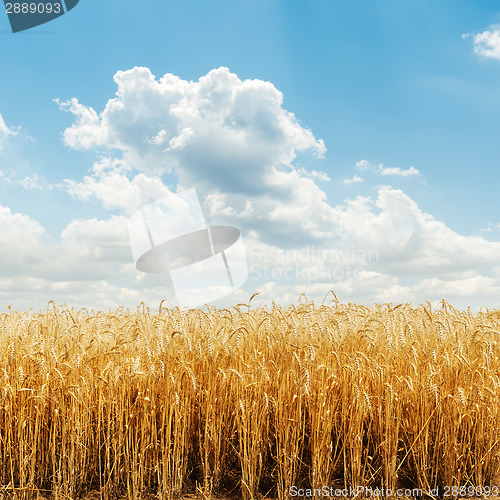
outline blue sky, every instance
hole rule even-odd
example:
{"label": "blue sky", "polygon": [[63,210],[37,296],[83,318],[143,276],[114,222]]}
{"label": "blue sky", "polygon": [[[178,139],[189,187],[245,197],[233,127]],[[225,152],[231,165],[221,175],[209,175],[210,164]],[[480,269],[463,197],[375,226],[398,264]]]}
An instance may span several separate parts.
{"label": "blue sky", "polygon": [[[82,0],[73,10],[58,19],[28,31],[12,34],[6,14],[0,14],[0,197],[3,258],[0,270],[0,307],[44,308],[49,300],[101,308],[157,302],[172,297],[172,286],[163,277],[143,275],[134,268],[124,224],[133,207],[120,200],[127,185],[143,204],[180,188],[197,187],[207,219],[240,228],[250,260],[250,277],[240,291],[225,299],[228,305],[257,291],[282,303],[295,302],[301,291],[318,301],[332,288],[341,299],[364,303],[436,301],[444,297],[460,307],[500,307],[500,219],[498,205],[500,114],[500,9],[494,1],[277,1],[238,1]],[[146,69],[159,81],[164,74],[175,74],[185,113],[200,104],[202,94],[221,115],[189,120],[179,115],[169,128],[154,107],[166,105],[159,89],[147,83]],[[207,91],[215,85],[245,97],[227,112],[242,119],[238,126],[248,144],[214,126],[223,117],[224,98]],[[355,277],[323,267],[326,254],[344,249],[358,254],[350,263],[359,271]],[[123,72],[122,87],[131,93],[123,104],[128,128],[113,113],[104,124],[103,110],[118,90],[116,72]],[[167,154],[148,145],[162,129],[170,140],[177,134],[183,144]],[[100,120],[81,123],[82,110],[94,110]],[[348,263],[336,253],[331,262],[345,270]],[[305,282],[299,268],[316,269]],[[295,279],[281,279],[287,269],[295,269]],[[261,136],[271,122],[275,135]],[[154,162],[165,165],[163,171],[154,172]],[[307,247],[308,259],[297,257]]]}

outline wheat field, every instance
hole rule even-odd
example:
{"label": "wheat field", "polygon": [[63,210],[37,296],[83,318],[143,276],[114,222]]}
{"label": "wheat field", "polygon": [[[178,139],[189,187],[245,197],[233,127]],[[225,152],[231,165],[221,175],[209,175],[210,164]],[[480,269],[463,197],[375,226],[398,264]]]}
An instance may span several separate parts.
{"label": "wheat field", "polygon": [[500,310],[487,310],[476,313],[455,309],[444,301],[434,310],[429,303],[414,307],[410,304],[365,306],[339,303],[335,295],[328,305],[316,305],[303,297],[297,305],[285,308],[270,302],[245,304],[225,309],[209,307],[184,311],[162,305],[155,312],[141,304],[134,312],[122,308],[106,312],[75,309],[50,303],[45,311],[0,314],[0,494],[5,498],[84,498],[92,492],[100,499],[178,498],[184,496],[290,499],[294,492],[325,488],[418,488],[467,496],[493,492],[500,482]]}

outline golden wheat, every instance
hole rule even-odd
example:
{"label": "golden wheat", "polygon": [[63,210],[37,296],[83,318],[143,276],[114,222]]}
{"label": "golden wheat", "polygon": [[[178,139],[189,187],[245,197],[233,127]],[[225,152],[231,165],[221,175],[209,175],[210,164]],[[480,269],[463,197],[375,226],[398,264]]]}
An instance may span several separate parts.
{"label": "golden wheat", "polygon": [[288,308],[241,304],[231,309],[180,310],[161,307],[155,313],[142,304],[133,312],[122,308],[109,312],[78,310],[50,303],[44,312],[14,312],[0,315],[0,492],[28,499],[48,491],[60,498],[78,498],[97,490],[103,499],[142,498],[150,493],[166,499],[196,492],[205,498],[237,492],[247,500],[263,495],[286,499],[292,486],[307,488],[362,486],[392,488],[407,486],[426,488],[496,486],[500,481],[500,312],[495,310],[478,312],[458,311],[445,302],[433,311],[430,304],[413,307],[409,304],[364,306],[339,303],[336,298],[331,304],[318,306],[306,300]]}

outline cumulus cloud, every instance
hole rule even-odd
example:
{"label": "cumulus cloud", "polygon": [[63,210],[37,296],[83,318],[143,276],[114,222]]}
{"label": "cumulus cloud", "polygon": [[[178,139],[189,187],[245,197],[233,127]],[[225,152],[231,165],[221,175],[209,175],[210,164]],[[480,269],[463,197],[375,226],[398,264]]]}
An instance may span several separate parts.
{"label": "cumulus cloud", "polygon": [[340,239],[356,248],[374,249],[378,250],[379,260],[378,265],[394,274],[404,273],[411,274],[419,274],[433,272],[442,274],[459,270],[476,269],[482,266],[494,264],[500,260],[500,243],[487,241],[481,237],[460,235],[449,228],[442,222],[435,220],[433,216],[422,211],[415,202],[400,190],[381,186],[376,200],[359,196],[355,199],[346,201],[342,206],[335,207],[334,212]]}
{"label": "cumulus cloud", "polygon": [[127,217],[112,216],[109,220],[74,220],[62,231],[59,238],[52,237],[39,222],[25,214],[12,212],[9,208],[0,205],[0,246],[2,250],[2,259],[0,259],[0,269],[3,276],[29,276],[35,278],[52,279],[56,280],[63,279],[69,280],[78,278],[88,279],[92,277],[110,275],[105,271],[110,267],[124,265],[130,261],[131,254],[128,242]]}
{"label": "cumulus cloud", "polygon": [[46,235],[45,229],[36,221],[27,215],[19,213],[14,213],[7,207],[0,205],[0,248],[2,248],[2,257],[0,260],[0,268],[2,275],[12,275],[16,273],[22,273],[27,269],[38,264],[43,264],[44,258],[44,251],[40,252],[43,240]]}
{"label": "cumulus cloud", "polygon": [[[332,202],[318,184],[331,180],[325,172],[295,167],[297,156],[308,151],[321,158],[326,150],[322,141],[300,123],[294,114],[283,108],[283,96],[269,81],[241,80],[226,68],[215,69],[193,83],[168,74],[157,80],[146,67],[116,72],[117,93],[100,112],[73,99],[58,105],[73,114],[76,122],[64,132],[64,143],[75,149],[94,149],[102,155],[82,180],[66,179],[58,186],[79,200],[98,199],[106,209],[121,211],[105,220],[98,219],[74,220],[52,238],[39,222],[28,216],[0,206],[0,244],[2,249],[0,291],[2,310],[9,303],[25,309],[52,301],[102,309],[123,304],[133,307],[141,300],[154,307],[164,298],[173,299],[169,277],[138,274],[133,264],[128,234],[128,216],[142,205],[169,195],[172,191],[195,187],[201,196],[209,223],[234,225],[242,230],[249,257],[250,280],[244,292],[238,292],[239,303],[258,288],[279,303],[294,303],[302,293],[320,302],[330,289],[336,291],[340,299],[365,303],[440,300],[443,296],[459,305],[493,305],[492,299],[500,296],[500,243],[458,234],[420,208],[417,203],[400,190],[381,186],[375,195]],[[386,176],[413,177],[420,173],[416,168],[385,167],[363,160],[356,163],[356,171]],[[28,189],[37,189],[44,184],[34,175],[16,181]],[[485,31],[477,42],[494,51],[496,37]],[[6,126],[0,115],[0,141],[17,132]],[[172,173],[177,185],[170,189],[165,183],[164,173]],[[358,174],[343,182],[354,185],[363,179]],[[235,295],[227,298],[227,306],[234,302]],[[9,178],[0,173],[3,183]]]}
{"label": "cumulus cloud", "polygon": [[415,305],[428,301],[435,306],[444,298],[456,307],[465,309],[470,306],[474,311],[482,307],[496,308],[500,307],[500,280],[496,277],[485,276],[478,273],[470,277],[447,280],[435,277],[422,279],[413,285],[405,284],[403,279],[389,274],[372,271],[360,271],[357,280],[340,279],[330,283],[317,283],[291,285],[283,281],[269,281],[259,288],[259,300],[272,300],[277,303],[287,305],[296,303],[304,292],[307,298],[318,304],[327,303],[334,297],[329,293],[333,290],[341,302],[354,302],[369,305],[376,303],[411,303]]}
{"label": "cumulus cloud", "polygon": [[[277,302],[285,304],[296,302],[302,292],[319,303],[330,290],[334,290],[341,299],[364,303],[439,300],[445,297],[458,307],[486,305],[492,307],[498,305],[491,301],[500,295],[500,243],[488,242],[481,238],[462,236],[420,209],[417,204],[400,190],[382,187],[375,199],[359,197],[332,207],[320,226],[325,233],[320,243],[296,242],[290,248],[263,242],[257,230],[245,234],[250,280],[245,292],[237,292],[239,302],[258,289]],[[64,228],[58,239],[50,240],[43,227],[33,219],[3,207],[0,211],[0,236],[2,248],[2,279],[0,283],[0,302],[26,307],[46,304],[49,300],[96,308],[118,307],[121,303],[133,308],[141,300],[154,307],[164,298],[174,301],[173,291],[167,275],[152,276],[137,272],[133,264],[128,237],[127,216],[112,216],[106,220],[93,219],[73,221]],[[233,220],[252,218],[255,208],[250,201],[239,210],[228,206],[222,195],[214,195],[207,201],[214,211],[229,210],[225,215]],[[232,305],[237,295],[231,295],[219,305]],[[307,215],[296,212],[288,215],[293,221]],[[484,272],[488,266],[494,270],[488,274]],[[278,220],[286,215],[277,213]]]}
{"label": "cumulus cloud", "polygon": [[64,132],[65,143],[72,148],[81,149],[104,147],[121,152],[124,164],[147,173],[176,172],[180,185],[213,191],[248,193],[261,192],[267,185],[269,169],[274,166],[290,167],[299,152],[310,151],[321,157],[326,150],[323,141],[316,139],[310,130],[303,127],[292,113],[283,108],[283,95],[269,82],[255,79],[242,81],[225,67],[214,69],[197,81],[186,81],[169,73],[157,80],[148,68],[136,67],[127,71],[119,71],[113,76],[118,88],[115,98],[109,100],[103,111],[99,113],[73,99],[58,105],[76,115],[76,122]]}
{"label": "cumulus cloud", "polygon": [[[476,296],[499,297],[500,291],[500,284],[497,279],[476,273],[472,276],[450,280],[446,280],[438,277],[423,279],[415,286],[415,292],[419,294],[428,293],[433,296],[432,298],[437,299],[440,297],[448,297],[453,296],[459,298],[471,299]],[[486,303],[484,305],[492,306]]]}
{"label": "cumulus cloud", "polygon": [[90,175],[84,177],[83,181],[79,182],[73,179],[66,179],[58,185],[75,198],[85,201],[91,198],[98,199],[106,209],[121,209],[124,213],[129,215],[148,202],[162,198],[170,194],[169,188],[165,186],[161,178],[155,175],[137,174],[131,178],[127,174],[126,169],[120,161],[102,157],[93,167]]}
{"label": "cumulus cloud", "polygon": [[250,239],[249,265],[251,279],[262,281],[261,291],[274,293],[273,300],[294,303],[303,292],[316,301],[321,300],[329,290],[334,290],[342,300],[360,301],[364,303],[383,302],[422,302],[426,300],[437,301],[444,297],[463,307],[485,305],[492,307],[499,304],[497,289],[500,285],[499,272],[495,277],[493,270],[500,260],[500,243],[487,241],[479,237],[460,235],[430,215],[422,211],[414,201],[397,188],[381,187],[375,199],[360,196],[333,207],[330,222],[332,230],[329,237],[325,237],[320,245],[309,244],[293,249],[285,249],[276,245],[266,245]]}
{"label": "cumulus cloud", "polygon": [[[8,304],[19,310],[44,307],[51,299],[61,304],[66,303],[80,307],[93,307],[97,308],[118,307],[121,301],[132,307],[141,301],[159,297],[160,288],[156,282],[154,294],[136,286],[136,274],[134,268],[127,267],[131,261],[126,218],[114,216],[107,220],[74,220],[62,231],[58,238],[50,236],[40,223],[25,214],[12,212],[9,208],[0,205],[0,245],[2,249],[0,263],[0,311],[5,311]],[[163,293],[165,299],[165,287]]]}
{"label": "cumulus cloud", "polygon": [[474,35],[474,49],[475,53],[483,57],[500,60],[500,26],[495,25],[486,30],[481,33]]}
{"label": "cumulus cloud", "polygon": [[[401,190],[386,186],[379,188],[376,198],[359,196],[337,205],[328,204],[325,194],[311,181],[308,187],[300,180],[302,204],[285,204],[269,198],[251,199],[236,205],[228,205],[226,195],[213,195],[207,199],[210,217],[245,228],[249,245],[253,237],[257,249],[263,243],[272,249],[269,253],[264,245],[262,252],[267,255],[266,266],[280,268],[286,257],[276,257],[287,251],[291,257],[297,249],[308,247],[324,253],[323,262],[315,252],[308,259],[293,263],[304,269],[320,266],[324,271],[314,273],[317,279],[327,281],[335,278],[334,269],[351,264],[364,269],[377,270],[395,277],[403,275],[423,276],[427,274],[445,276],[449,274],[494,265],[500,261],[500,243],[488,241],[481,237],[460,235],[429,214],[422,211],[417,204]],[[283,173],[282,185],[288,183],[292,191],[300,183]]]}
{"label": "cumulus cloud", "polygon": [[[49,300],[99,308],[133,306],[142,300],[153,307],[165,298],[174,299],[169,275],[153,276],[135,271],[128,236],[128,216],[141,206],[185,188],[195,187],[201,196],[209,223],[234,225],[242,230],[249,258],[250,281],[244,291],[236,292],[240,303],[258,288],[279,303],[295,303],[302,293],[319,302],[332,288],[342,299],[368,303],[389,301],[396,302],[448,299],[464,305],[491,304],[491,298],[500,296],[500,244],[476,237],[460,235],[426,213],[401,190],[381,186],[374,197],[361,197],[332,203],[319,183],[331,181],[325,172],[296,167],[298,154],[310,152],[322,158],[326,146],[290,112],[283,108],[283,96],[269,81],[241,80],[226,68],[215,69],[193,83],[168,74],[157,80],[146,67],[116,73],[117,94],[99,112],[73,99],[58,105],[75,115],[75,123],[64,132],[64,142],[74,149],[95,149],[101,156],[83,180],[66,179],[58,186],[79,200],[98,199],[106,209],[121,211],[105,220],[93,219],[71,221],[57,237],[50,238],[44,228],[32,218],[0,207],[0,238],[3,250],[0,299],[27,308],[33,300],[45,305]],[[357,174],[344,183],[359,184],[363,172],[386,176],[412,177],[420,174],[416,168],[387,167],[362,160],[356,164]],[[41,181],[34,174],[19,181],[26,189],[40,189]],[[0,121],[0,139],[15,133]],[[165,184],[165,172],[174,180],[172,189]],[[229,305],[235,301],[235,294],[219,304]]]}
{"label": "cumulus cloud", "polygon": [[313,178],[303,176],[296,170],[285,171],[272,167],[266,177],[267,189],[257,194],[212,193],[206,196],[204,200],[208,218],[213,224],[222,224],[237,225],[245,234],[258,233],[260,240],[286,248],[293,248],[306,244],[324,244],[334,231],[332,215],[332,208],[328,203],[326,193],[318,186]]}
{"label": "cumulus cloud", "polygon": [[[103,111],[99,113],[74,99],[58,105],[76,115],[75,123],[64,132],[65,143],[72,148],[118,151],[121,157],[97,168],[80,182],[68,178],[61,186],[73,196],[83,200],[93,197],[101,200],[106,208],[122,208],[128,213],[148,200],[165,196],[170,191],[162,183],[160,173],[173,173],[177,178],[177,189],[195,187],[210,213],[220,221],[238,213],[241,230],[258,230],[263,237],[291,245],[307,239],[315,240],[326,233],[319,227],[331,209],[326,202],[326,196],[316,183],[330,180],[325,172],[295,167],[293,163],[299,153],[308,151],[321,158],[326,150],[323,142],[301,125],[295,115],[283,108],[283,95],[269,82],[255,79],[242,81],[226,68],[215,69],[195,82],[188,82],[168,73],[157,81],[148,68],[137,68],[117,72],[114,78],[118,88],[115,98],[109,100]],[[314,209],[318,217],[315,221],[310,215]],[[133,169],[142,172],[133,178]]]}
{"label": "cumulus cloud", "polygon": [[402,169],[398,167],[385,167],[381,164],[376,165],[366,160],[361,160],[356,163],[356,169],[360,171],[371,171],[377,174],[386,176],[387,175],[399,176],[404,177],[415,176],[421,173],[411,165],[409,169]]}
{"label": "cumulus cloud", "polygon": [[[434,295],[425,286],[435,284],[436,293],[447,292],[452,296],[479,300],[488,296],[480,293],[477,283],[486,283],[485,269],[499,264],[500,243],[458,234],[420,209],[415,201],[398,189],[380,187],[375,197],[356,197],[334,205],[317,183],[331,180],[325,172],[295,167],[295,160],[300,153],[309,151],[321,158],[325,151],[323,142],[302,126],[295,116],[283,108],[283,96],[271,83],[258,80],[241,80],[226,68],[215,69],[193,83],[168,74],[157,80],[146,67],[116,73],[117,93],[99,113],[73,99],[59,105],[75,115],[75,123],[64,132],[65,143],[72,148],[104,150],[110,155],[118,152],[118,158],[101,158],[82,181],[67,179],[62,185],[71,195],[83,200],[96,197],[107,209],[121,209],[126,216],[141,205],[168,195],[171,191],[162,181],[162,173],[173,173],[179,180],[174,190],[195,187],[202,198],[207,219],[211,223],[237,226],[243,232],[253,276],[249,288],[258,285],[275,294],[275,299],[296,301],[302,291],[318,297],[333,288],[350,301],[424,301]],[[86,260],[108,262],[110,246],[103,248],[97,235],[114,235],[123,243],[119,244],[121,269],[133,276],[134,268],[125,256],[123,233],[104,230],[99,221],[83,221],[65,229],[63,241],[67,248],[81,249]],[[388,167],[362,160],[356,163],[357,171],[386,176],[411,177],[419,175],[417,168]],[[498,276],[491,278],[488,290],[493,293],[500,280]],[[344,184],[362,182],[361,175],[355,175]],[[136,275],[137,283],[149,282],[150,276]],[[101,249],[93,254],[87,242],[97,245]],[[95,273],[106,268],[93,265]],[[456,281],[459,286],[454,294],[452,284]],[[87,225],[97,234],[90,235]],[[89,235],[82,239],[77,234]],[[305,256],[299,252],[308,249]]]}

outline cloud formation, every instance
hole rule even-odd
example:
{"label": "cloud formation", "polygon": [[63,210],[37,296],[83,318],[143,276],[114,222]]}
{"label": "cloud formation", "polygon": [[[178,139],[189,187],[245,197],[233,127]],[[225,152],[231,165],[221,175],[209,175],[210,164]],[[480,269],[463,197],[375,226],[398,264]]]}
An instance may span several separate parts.
{"label": "cloud formation", "polygon": [[155,175],[147,175],[143,173],[136,174],[131,178],[127,174],[127,170],[120,160],[114,160],[108,157],[103,157],[94,164],[89,175],[84,177],[83,181],[79,182],[73,179],[65,179],[58,187],[66,191],[75,198],[84,201],[94,198],[100,201],[106,209],[120,209],[125,214],[129,215],[151,201],[165,197],[171,193],[168,187],[164,185],[160,177]]}
{"label": "cloud formation", "polygon": [[[117,94],[100,113],[79,103],[76,98],[59,105],[75,115],[75,123],[64,132],[64,143],[76,149],[94,149],[99,157],[83,180],[67,178],[58,186],[80,201],[99,200],[106,209],[121,212],[106,219],[73,220],[59,234],[50,238],[43,226],[32,218],[0,206],[0,243],[3,248],[0,300],[16,300],[20,307],[29,307],[30,300],[42,305],[50,300],[100,308],[136,305],[140,300],[152,305],[172,296],[168,277],[138,273],[133,264],[127,230],[128,216],[140,207],[180,189],[195,187],[201,195],[208,223],[229,225],[241,228],[249,256],[250,280],[244,292],[238,292],[238,303],[257,290],[284,304],[296,301],[302,292],[319,302],[333,288],[341,299],[365,303],[437,300],[443,297],[467,305],[491,304],[491,297],[500,297],[500,243],[473,236],[462,236],[424,211],[401,190],[386,186],[377,188],[372,195],[332,201],[319,184],[331,181],[326,173],[295,166],[297,155],[308,151],[321,158],[325,151],[324,143],[301,125],[294,115],[283,108],[283,96],[271,83],[258,80],[241,80],[225,68],[216,69],[196,82],[188,82],[169,74],[157,80],[146,67],[116,73]],[[402,178],[419,175],[417,168],[384,167],[363,159],[355,164],[357,172]],[[40,184],[35,176],[22,180],[26,188],[37,189]],[[343,182],[355,184],[362,180],[359,174]],[[226,305],[234,302],[236,296],[231,296]]]}
{"label": "cloud formation", "polygon": [[385,167],[381,164],[376,165],[366,160],[362,160],[357,162],[356,163],[356,169],[362,172],[365,171],[370,171],[380,175],[386,176],[390,175],[403,177],[416,176],[421,173],[411,165],[409,169],[402,169],[398,167]]}
{"label": "cloud formation", "polygon": [[[294,161],[299,153],[310,150],[320,158],[325,152],[324,144],[300,124],[293,114],[283,109],[283,96],[272,84],[258,80],[242,81],[226,68],[218,68],[195,82],[187,82],[171,74],[157,80],[146,67],[116,73],[117,94],[100,113],[79,103],[76,98],[59,105],[75,114],[76,122],[64,132],[65,143],[74,148],[108,150],[109,157],[100,159],[82,182],[67,179],[62,185],[70,194],[82,200],[97,198],[108,209],[120,209],[127,215],[143,204],[166,195],[171,191],[162,181],[161,170],[175,174],[178,179],[177,189],[195,187],[202,196],[208,222],[215,224],[227,224],[241,228],[254,268],[255,285],[275,290],[277,299],[297,298],[304,291],[318,295],[333,287],[351,300],[402,300],[423,301],[431,296],[423,290],[426,283],[443,283],[435,290],[448,290],[453,299],[453,282],[457,282],[460,297],[479,298],[477,283],[485,279],[486,268],[499,264],[500,244],[477,237],[460,235],[419,208],[416,202],[399,189],[384,186],[372,197],[357,197],[332,205],[318,183],[330,181],[327,173],[295,167]],[[402,178],[419,176],[417,168],[386,167],[362,160],[356,163],[357,171]],[[297,261],[297,252],[306,247],[314,250],[307,258]],[[344,183],[360,183],[362,178],[356,174]],[[493,289],[499,279],[491,277]],[[110,157],[118,150],[119,158]]]}
{"label": "cloud formation", "polygon": [[415,202],[401,190],[385,186],[378,189],[377,200],[360,196],[334,208],[334,217],[338,243],[347,248],[362,249],[366,252],[376,249],[378,256],[376,268],[394,275],[420,275],[433,273],[443,276],[450,273],[463,272],[498,263],[500,259],[500,242],[490,242],[481,237],[460,235],[449,228],[442,222],[436,220],[433,216],[422,211]]}
{"label": "cloud formation", "polygon": [[121,152],[123,165],[148,173],[176,172],[181,186],[193,187],[212,192],[256,193],[273,185],[269,175],[272,167],[289,168],[299,152],[310,151],[321,157],[326,151],[323,141],[315,139],[311,131],[301,126],[294,115],[283,108],[283,95],[269,82],[255,79],[242,81],[225,67],[214,69],[197,81],[186,81],[169,73],[157,80],[148,68],[136,67],[127,71],[118,71],[113,77],[118,87],[115,98],[109,100],[103,111],[99,113],[73,99],[58,105],[76,116],[76,123],[64,132],[64,142],[75,150],[102,147]]}
{"label": "cloud formation", "polygon": [[343,183],[346,184],[350,184],[362,182],[363,180],[360,176],[356,175],[355,174],[352,178],[348,178],[343,180]]}
{"label": "cloud formation", "polygon": [[[260,290],[278,303],[295,303],[302,292],[315,301],[321,301],[329,290],[334,290],[342,300],[351,300],[363,303],[438,300],[445,297],[458,307],[486,305],[499,306],[491,300],[500,296],[500,243],[458,234],[420,209],[417,204],[400,190],[384,187],[379,189],[377,198],[357,197],[332,207],[330,217],[322,226],[326,236],[317,244],[307,241],[299,242],[288,248],[264,242],[258,230],[244,235],[248,251],[250,283],[245,292],[238,292],[238,301],[246,300],[251,293]],[[92,219],[71,221],[57,238],[50,239],[43,227],[31,217],[0,207],[0,236],[2,248],[2,273],[0,299],[22,309],[54,300],[82,306],[99,308],[116,307],[122,304],[133,308],[141,300],[154,307],[164,298],[173,299],[168,278],[137,273],[133,264],[127,232],[127,216],[112,216],[106,220]],[[225,215],[234,222],[252,216],[252,206],[245,206],[242,211],[228,211]],[[289,214],[293,218],[315,218],[305,210],[304,214]],[[218,200],[214,198],[208,201],[216,213]],[[226,305],[233,303],[237,296],[229,296]],[[220,206],[223,211],[229,208],[223,201]]]}
{"label": "cloud formation", "polygon": [[36,221],[27,215],[19,213],[14,213],[7,207],[0,205],[0,248],[2,248],[2,257],[0,260],[0,271],[3,276],[10,276],[18,274],[24,274],[24,271],[44,262],[43,252],[39,252],[43,239],[46,235],[45,229]]}
{"label": "cloud formation", "polygon": [[474,49],[475,53],[483,57],[500,60],[500,26],[496,25],[492,25],[489,30],[486,30],[474,36]]}
{"label": "cloud formation", "polygon": [[5,139],[10,135],[15,135],[18,133],[13,129],[8,127],[5,122],[3,118],[1,112],[0,114],[0,150],[2,149]]}

